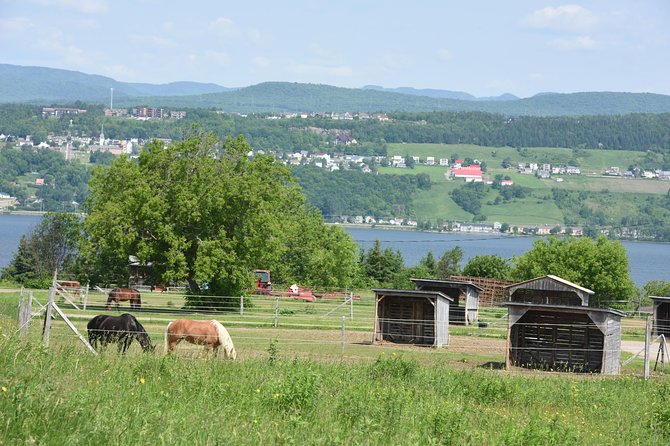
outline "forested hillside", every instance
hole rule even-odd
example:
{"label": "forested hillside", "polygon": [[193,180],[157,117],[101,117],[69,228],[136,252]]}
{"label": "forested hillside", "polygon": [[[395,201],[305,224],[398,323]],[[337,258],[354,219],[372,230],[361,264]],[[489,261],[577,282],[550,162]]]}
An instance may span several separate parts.
{"label": "forested hillside", "polygon": [[[499,147],[552,147],[625,150],[664,152],[670,150],[670,113],[587,116],[577,117],[547,117],[513,116],[476,112],[392,113],[385,122],[373,119],[337,120],[323,117],[268,119],[269,113],[244,116],[220,113],[202,109],[188,109],[184,120],[136,120],[125,118],[105,118],[102,107],[77,102],[76,107],[88,109],[87,113],[60,119],[42,119],[40,107],[23,105],[0,105],[0,133],[17,136],[35,135],[44,141],[49,134],[65,134],[69,129],[69,120],[73,119],[73,131],[77,134],[98,135],[103,125],[106,137],[118,139],[137,138],[162,138],[179,139],[186,128],[196,125],[222,136],[243,134],[255,149],[288,152],[300,150],[315,151],[345,151],[352,154],[371,155],[385,155],[385,143],[470,144]],[[338,147],[334,145],[335,135],[345,132],[359,143]]]}
{"label": "forested hillside", "polygon": [[83,101],[107,104],[110,98],[110,88],[114,88],[115,104],[126,108],[141,104],[160,107],[195,108],[216,108],[231,112],[254,113],[294,111],[319,112],[380,112],[475,111],[513,115],[559,116],[628,114],[633,113],[670,113],[670,96],[644,93],[600,92],[587,92],[567,94],[546,93],[522,99],[507,94],[497,98],[475,100],[469,93],[432,90],[365,88],[342,88],[328,85],[280,82],[267,82],[241,88],[228,88],[217,85],[192,82],[175,82],[167,84],[125,83],[107,77],[72,71],[40,67],[28,67],[0,64],[0,103],[32,103],[48,105],[54,102],[68,102]]}

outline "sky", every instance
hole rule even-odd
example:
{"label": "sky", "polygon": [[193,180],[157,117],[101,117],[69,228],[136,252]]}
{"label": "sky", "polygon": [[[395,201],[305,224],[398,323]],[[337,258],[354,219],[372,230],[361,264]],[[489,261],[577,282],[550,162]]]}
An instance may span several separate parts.
{"label": "sky", "polygon": [[176,81],[212,82],[225,87],[243,87],[269,81],[280,81],[322,84],[352,88],[374,85],[390,88],[407,87],[462,91],[481,97],[510,93],[523,98],[544,92],[566,93],[588,91],[648,92],[670,95],[670,0],[601,0],[553,3],[542,0],[328,0],[261,1],[257,0],[0,0],[0,63],[58,68],[106,76],[119,81],[160,84]]}

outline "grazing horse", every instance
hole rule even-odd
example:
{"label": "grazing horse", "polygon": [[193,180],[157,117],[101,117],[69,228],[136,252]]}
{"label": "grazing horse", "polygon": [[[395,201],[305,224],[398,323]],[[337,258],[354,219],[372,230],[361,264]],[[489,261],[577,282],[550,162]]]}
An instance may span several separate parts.
{"label": "grazing horse", "polygon": [[131,314],[126,313],[119,316],[100,315],[96,316],[89,321],[87,325],[88,335],[89,341],[96,350],[99,342],[102,348],[111,343],[117,343],[119,353],[124,354],[134,339],[137,339],[145,352],[152,351],[156,348],[152,343],[146,331],[139,321]]}
{"label": "grazing horse", "polygon": [[172,353],[179,342],[184,339],[193,344],[204,345],[204,351],[209,352],[212,348],[216,357],[220,347],[223,347],[225,358],[236,360],[237,355],[232,340],[227,330],[222,324],[215,320],[206,321],[185,319],[178,319],[169,323],[166,329],[165,336],[165,348],[167,353]]}
{"label": "grazing horse", "polygon": [[132,309],[141,309],[141,296],[139,291],[135,289],[129,288],[115,288],[110,291],[108,297],[106,307],[107,310],[110,310],[112,301],[116,303],[116,309],[118,310],[119,306],[119,302],[126,301],[130,301],[130,305]]}

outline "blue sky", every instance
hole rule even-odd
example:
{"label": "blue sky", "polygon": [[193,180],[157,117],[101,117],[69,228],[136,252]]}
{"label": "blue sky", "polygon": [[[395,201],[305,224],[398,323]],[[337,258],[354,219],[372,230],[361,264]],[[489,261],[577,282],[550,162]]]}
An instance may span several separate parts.
{"label": "blue sky", "polygon": [[670,93],[670,0],[598,0],[577,2],[449,0],[297,0],[293,1],[221,0],[172,1],[168,0],[0,0],[0,63],[60,68],[102,75],[126,82],[164,83],[183,80],[215,83],[229,87],[242,87],[266,81],[282,81],[316,83],[355,88],[373,84],[391,88],[403,86],[463,91],[479,96],[497,95],[508,92],[524,98],[541,92],[616,91]]}

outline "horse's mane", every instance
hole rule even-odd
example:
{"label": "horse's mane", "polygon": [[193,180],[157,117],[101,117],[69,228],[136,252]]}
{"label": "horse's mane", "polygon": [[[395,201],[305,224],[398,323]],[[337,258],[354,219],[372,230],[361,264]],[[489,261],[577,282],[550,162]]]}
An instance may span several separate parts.
{"label": "horse's mane", "polygon": [[216,330],[220,345],[224,350],[227,357],[232,359],[236,359],[236,352],[231,338],[228,332],[225,328],[219,321],[215,320],[211,320],[210,322]]}

